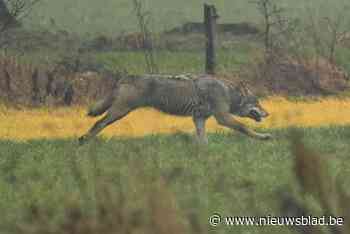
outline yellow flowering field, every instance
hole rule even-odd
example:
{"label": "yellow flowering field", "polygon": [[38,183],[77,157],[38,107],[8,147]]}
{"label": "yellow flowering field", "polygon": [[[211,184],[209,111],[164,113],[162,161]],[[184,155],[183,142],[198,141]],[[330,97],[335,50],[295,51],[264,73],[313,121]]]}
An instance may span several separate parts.
{"label": "yellow flowering field", "polygon": [[[24,140],[38,138],[59,138],[76,137],[86,132],[98,118],[90,118],[86,116],[86,107],[72,107],[70,108],[54,108],[50,109],[44,108],[37,110],[19,110],[4,108],[0,109],[0,139],[9,139]],[[284,128],[292,126],[303,126],[308,127],[334,125],[343,125],[350,124],[350,99],[325,98],[317,101],[292,101],[279,97],[271,97],[262,101],[262,105],[267,109],[270,115],[267,119],[260,123],[256,123],[252,120],[240,119],[243,122],[253,127],[266,129],[273,128]],[[164,114],[149,108],[136,110],[117,123],[111,125],[102,131],[102,136],[110,137],[113,136],[123,136],[132,137],[143,136],[149,134],[183,132],[193,132],[194,128],[191,118],[177,117]],[[225,130],[219,126],[212,117],[207,124],[207,128],[209,132]]]}

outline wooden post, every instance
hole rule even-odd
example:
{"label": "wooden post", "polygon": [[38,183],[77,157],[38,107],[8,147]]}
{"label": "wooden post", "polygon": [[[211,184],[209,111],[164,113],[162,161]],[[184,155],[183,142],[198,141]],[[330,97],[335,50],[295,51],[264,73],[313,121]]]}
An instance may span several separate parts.
{"label": "wooden post", "polygon": [[71,105],[73,101],[74,91],[72,83],[67,81],[68,80],[65,80],[64,87],[64,92],[63,96],[64,95],[63,99],[64,105],[69,106]]}
{"label": "wooden post", "polygon": [[204,25],[206,37],[206,63],[205,70],[207,74],[215,74],[216,60],[215,52],[216,26],[216,20],[218,17],[215,6],[213,5],[204,4]]}
{"label": "wooden post", "polygon": [[33,73],[32,76],[32,104],[35,105],[39,104],[39,73],[38,69],[36,68]]}
{"label": "wooden post", "polygon": [[46,97],[47,97],[52,94],[53,83],[54,79],[54,71],[50,72],[52,71],[48,71],[47,73],[47,77],[46,92]]}
{"label": "wooden post", "polygon": [[7,93],[7,102],[9,102],[14,101],[12,97],[13,97],[12,93],[11,82],[11,77],[9,73],[6,69],[7,68],[4,68],[5,80],[5,89]]}

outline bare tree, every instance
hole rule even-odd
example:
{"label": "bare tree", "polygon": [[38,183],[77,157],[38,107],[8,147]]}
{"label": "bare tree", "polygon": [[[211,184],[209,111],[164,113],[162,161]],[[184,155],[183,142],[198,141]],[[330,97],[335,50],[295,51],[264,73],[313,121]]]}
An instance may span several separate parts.
{"label": "bare tree", "polygon": [[2,24],[6,24],[13,23],[15,21],[16,21],[14,16],[11,14],[10,13],[8,8],[5,2],[3,1],[5,0],[0,0],[0,21]]}
{"label": "bare tree", "polygon": [[38,3],[38,2],[42,0],[0,0],[0,32],[5,32],[8,28],[19,25],[19,21],[24,17],[27,16],[30,11],[34,5]]}
{"label": "bare tree", "polygon": [[278,58],[280,61],[282,56],[286,60],[291,58],[296,59],[301,62],[304,55],[306,43],[305,42],[305,38],[302,36],[303,32],[303,27],[301,27],[301,22],[299,18],[295,18],[288,16],[286,8],[281,7],[277,4],[275,0],[254,0],[250,2],[256,5],[258,11],[261,15],[264,29],[262,35],[264,43],[265,55],[265,62],[269,63],[273,62],[273,59]]}
{"label": "bare tree", "polygon": [[142,4],[142,0],[133,0],[133,4],[135,13],[137,18],[139,29],[142,37],[141,40],[141,44],[144,51],[145,61],[146,61],[147,71],[150,73],[154,73],[158,72],[158,69],[155,60],[153,44],[152,35],[149,26],[151,18],[151,15],[149,11],[145,11],[143,6]]}
{"label": "bare tree", "polygon": [[346,19],[346,15],[350,7],[346,6],[341,9],[335,9],[333,14],[319,18],[315,17],[314,9],[310,7],[307,8],[308,18],[309,16],[308,23],[306,33],[307,34],[311,35],[312,40],[312,44],[315,50],[316,57],[323,57],[327,58],[330,63],[334,65],[336,61],[335,60],[336,51],[339,45],[344,38],[349,32],[349,21],[343,19]]}
{"label": "bare tree", "polygon": [[324,46],[325,41],[322,35],[323,30],[321,31],[319,25],[320,27],[320,22],[318,18],[315,16],[315,12],[314,9],[309,6],[306,8],[307,12],[308,18],[305,29],[305,35],[310,37],[311,39],[311,43],[312,47],[310,47],[314,49],[315,59],[316,57],[316,63],[318,63],[319,58],[324,56],[325,54],[325,44]]}
{"label": "bare tree", "polygon": [[339,43],[344,37],[344,36],[348,34],[349,30],[347,29],[342,29],[342,24],[344,21],[344,17],[345,11],[341,13],[338,16],[333,19],[329,17],[325,17],[324,19],[326,22],[328,31],[330,35],[330,39],[327,44],[328,50],[328,58],[330,62],[330,63],[334,64],[335,62],[335,53]]}
{"label": "bare tree", "polygon": [[274,45],[274,38],[273,31],[274,27],[281,24],[282,22],[281,14],[284,10],[284,9],[276,5],[273,0],[254,0],[250,2],[256,5],[258,11],[261,15],[263,19],[263,24],[264,30],[263,32],[264,44],[266,60],[269,61],[271,58],[272,53]]}

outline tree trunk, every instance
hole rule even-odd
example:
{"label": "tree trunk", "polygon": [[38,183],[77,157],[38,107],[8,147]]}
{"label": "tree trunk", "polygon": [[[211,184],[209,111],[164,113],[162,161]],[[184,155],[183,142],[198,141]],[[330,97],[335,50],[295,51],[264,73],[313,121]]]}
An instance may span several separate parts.
{"label": "tree trunk", "polygon": [[10,26],[18,24],[14,16],[10,14],[10,12],[4,0],[0,0],[0,25],[3,26]]}

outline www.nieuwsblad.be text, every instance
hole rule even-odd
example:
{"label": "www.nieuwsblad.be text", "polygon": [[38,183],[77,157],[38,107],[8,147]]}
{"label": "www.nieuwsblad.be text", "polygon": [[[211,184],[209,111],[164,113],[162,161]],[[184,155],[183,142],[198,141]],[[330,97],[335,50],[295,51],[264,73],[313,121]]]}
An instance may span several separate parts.
{"label": "www.nieuwsblad.be text", "polygon": [[216,213],[209,217],[209,223],[212,227],[223,226],[221,225],[228,226],[311,226],[342,226],[344,223],[344,218],[340,217],[328,216],[313,217],[313,216],[289,217],[283,217],[267,216],[263,217],[235,216],[223,216]]}

